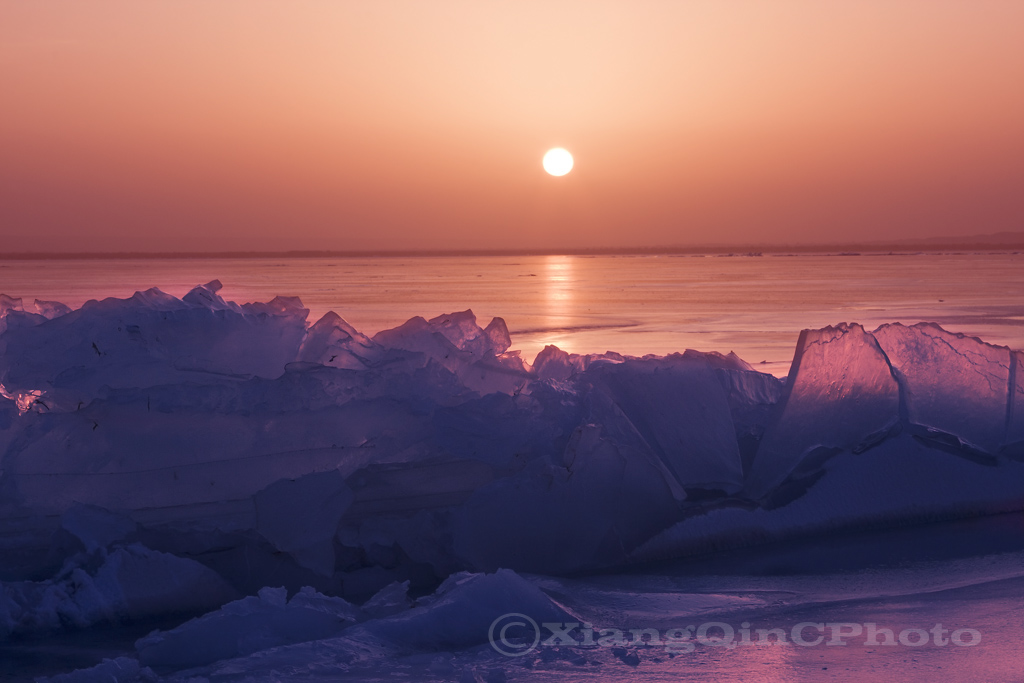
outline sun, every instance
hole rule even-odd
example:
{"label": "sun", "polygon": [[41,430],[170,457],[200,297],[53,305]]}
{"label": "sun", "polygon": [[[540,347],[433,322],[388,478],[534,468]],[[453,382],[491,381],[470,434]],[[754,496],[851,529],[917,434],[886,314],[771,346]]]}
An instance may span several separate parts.
{"label": "sun", "polygon": [[543,156],[543,166],[546,172],[553,176],[563,176],[570,172],[574,164],[573,156],[565,149],[561,148],[552,148]]}

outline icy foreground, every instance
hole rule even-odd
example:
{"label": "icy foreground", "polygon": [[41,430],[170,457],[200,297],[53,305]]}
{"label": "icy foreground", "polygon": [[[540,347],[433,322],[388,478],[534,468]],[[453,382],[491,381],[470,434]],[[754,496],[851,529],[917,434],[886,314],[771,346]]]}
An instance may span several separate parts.
{"label": "icy foreground", "polygon": [[[298,298],[242,305],[222,300],[215,281],[178,299],[155,289],[70,310],[59,303],[0,300],[0,638],[179,613],[201,619],[139,641],[138,658],[122,662],[127,680],[145,669],[180,670],[347,634],[352,659],[397,648],[406,652],[477,646],[494,616],[525,606],[563,618],[562,608],[512,571],[562,575],[825,531],[1024,509],[1024,354],[927,325],[885,325],[871,333],[854,324],[802,332],[787,380],[755,371],[736,356],[688,351],[663,357],[579,356],[548,346],[531,365],[517,355],[500,317],[481,328],[470,311],[409,322],[367,338],[333,313],[310,325]],[[407,597],[437,591],[425,604]]]}

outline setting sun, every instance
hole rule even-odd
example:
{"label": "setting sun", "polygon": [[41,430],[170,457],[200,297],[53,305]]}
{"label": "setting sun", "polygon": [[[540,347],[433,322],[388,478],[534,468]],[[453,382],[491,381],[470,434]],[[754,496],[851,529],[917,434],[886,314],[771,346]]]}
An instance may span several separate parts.
{"label": "setting sun", "polygon": [[553,148],[546,153],[543,159],[543,166],[546,172],[553,176],[564,176],[572,170],[574,162],[572,155],[566,150],[562,148]]}

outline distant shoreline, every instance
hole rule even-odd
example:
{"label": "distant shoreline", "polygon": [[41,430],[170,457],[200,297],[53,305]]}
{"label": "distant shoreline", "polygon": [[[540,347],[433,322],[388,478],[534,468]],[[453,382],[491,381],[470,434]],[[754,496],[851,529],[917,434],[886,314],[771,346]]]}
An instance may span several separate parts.
{"label": "distant shoreline", "polygon": [[731,256],[742,257],[798,255],[842,256],[877,255],[952,254],[981,253],[1024,253],[1024,244],[948,243],[921,243],[838,245],[796,245],[653,247],[572,249],[444,250],[411,250],[395,251],[373,250],[347,251],[314,251],[310,250],[280,251],[172,252],[66,252],[52,253],[32,252],[0,254],[0,261],[49,260],[185,260],[301,258],[382,258],[536,256],[562,255],[571,256],[651,256],[656,255],[679,256]]}

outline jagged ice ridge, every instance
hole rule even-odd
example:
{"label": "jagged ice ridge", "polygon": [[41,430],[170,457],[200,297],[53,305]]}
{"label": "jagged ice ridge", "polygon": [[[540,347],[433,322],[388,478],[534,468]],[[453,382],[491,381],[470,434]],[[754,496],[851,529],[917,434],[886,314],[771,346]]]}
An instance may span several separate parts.
{"label": "jagged ice ridge", "polygon": [[[178,612],[206,617],[139,642],[140,660],[123,663],[136,676],[143,666],[186,668],[349,631],[383,646],[427,647],[401,619],[447,619],[441,607],[472,585],[491,597],[519,591],[541,611],[561,609],[512,571],[562,575],[801,535],[1023,509],[1024,496],[1024,354],[928,324],[887,324],[871,332],[854,323],[801,332],[788,379],[760,373],[734,355],[688,351],[667,356],[577,355],[547,346],[530,365],[516,351],[501,317],[481,328],[470,310],[406,323],[368,338],[332,312],[312,324],[297,297],[240,305],[220,298],[216,280],[178,299],[154,288],[125,299],[92,300],[75,311],[56,303],[0,299],[0,637]],[[260,618],[282,626],[255,644],[243,636]],[[196,648],[208,628],[240,635]],[[416,608],[406,590],[438,592]],[[464,646],[474,638],[452,632],[450,646]]]}

